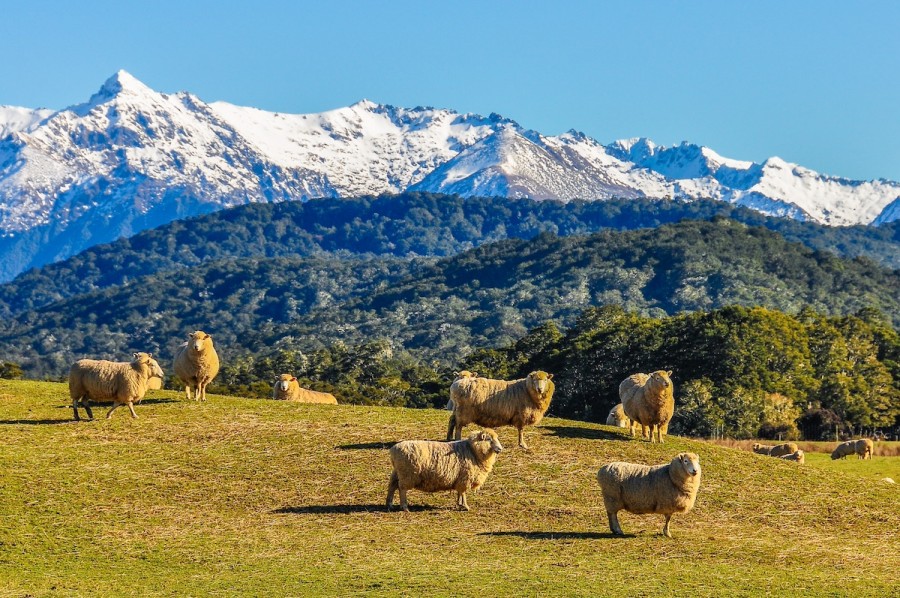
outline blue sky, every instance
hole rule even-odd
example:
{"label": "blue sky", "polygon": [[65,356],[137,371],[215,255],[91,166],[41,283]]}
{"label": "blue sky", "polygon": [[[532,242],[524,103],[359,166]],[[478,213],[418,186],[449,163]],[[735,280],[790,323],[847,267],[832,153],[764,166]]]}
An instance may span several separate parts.
{"label": "blue sky", "polygon": [[122,67],[154,89],[165,92],[189,91],[208,101],[222,100],[272,111],[306,114],[344,106],[363,98],[404,107],[427,105],[483,114],[497,112],[547,135],[577,129],[603,142],[643,135],[668,146],[686,140],[709,146],[726,157],[760,161],[773,154],[824,173],[862,179],[900,177],[900,2],[880,1],[627,2],[433,1],[355,2],[221,1],[0,1],[0,104],[60,108],[86,100],[113,73]]}

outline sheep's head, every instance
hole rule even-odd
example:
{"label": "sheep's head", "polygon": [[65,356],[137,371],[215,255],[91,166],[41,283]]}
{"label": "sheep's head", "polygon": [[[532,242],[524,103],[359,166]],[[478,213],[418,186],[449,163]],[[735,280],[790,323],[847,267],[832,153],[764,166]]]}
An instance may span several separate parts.
{"label": "sheep's head", "polygon": [[504,449],[498,439],[496,432],[491,429],[485,429],[483,430],[474,432],[469,436],[468,441],[478,452],[486,455],[492,453],[500,453]]}
{"label": "sheep's head", "polygon": [[672,464],[678,466],[686,473],[689,478],[700,474],[701,470],[700,467],[699,456],[694,453],[679,453],[673,460]]}
{"label": "sheep's head", "polygon": [[289,374],[283,374],[275,380],[276,389],[280,390],[283,392],[287,392],[290,386],[291,382],[296,382],[296,377]]}
{"label": "sheep's head", "polygon": [[762,445],[759,443],[754,443],[752,446],[752,450],[756,451],[760,449]]}
{"label": "sheep's head", "polygon": [[529,385],[542,396],[546,395],[553,387],[552,380],[554,374],[549,374],[543,371],[533,371],[528,376]]}
{"label": "sheep's head", "polygon": [[668,388],[672,386],[671,376],[673,371],[658,370],[650,374],[650,379],[653,384],[658,387],[663,388]]}
{"label": "sheep's head", "polygon": [[454,372],[455,379],[470,378],[477,378],[478,374],[474,372],[471,372],[467,370],[463,370],[459,372]]}
{"label": "sheep's head", "polygon": [[211,344],[212,342],[210,335],[202,331],[198,330],[190,334],[189,344],[193,350],[199,352],[203,350],[204,346],[207,342]]}
{"label": "sheep's head", "polygon": [[152,354],[148,354],[151,358],[149,363],[151,370],[151,377],[159,378],[164,380],[164,373],[158,362],[154,359],[152,359]]}

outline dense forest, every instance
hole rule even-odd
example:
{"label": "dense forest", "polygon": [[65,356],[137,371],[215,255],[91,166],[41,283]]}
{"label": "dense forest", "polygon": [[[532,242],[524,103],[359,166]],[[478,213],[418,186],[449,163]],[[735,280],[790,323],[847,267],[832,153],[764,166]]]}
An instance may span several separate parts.
{"label": "dense forest", "polygon": [[510,238],[529,239],[542,232],[563,236],[595,232],[605,229],[623,230],[649,228],[686,219],[705,220],[722,217],[779,232],[786,239],[845,257],[865,256],[887,267],[900,270],[900,221],[880,227],[834,227],[770,217],[719,201],[626,200],[557,202],[498,198],[470,198],[422,193],[405,193],[400,195],[247,205],[173,223],[109,244],[97,246],[59,263],[26,272],[13,281],[0,286],[0,319],[78,295],[124,284],[147,275],[194,267],[212,261],[247,258],[300,257],[330,253],[339,255],[412,257],[421,256],[448,257],[482,244]]}

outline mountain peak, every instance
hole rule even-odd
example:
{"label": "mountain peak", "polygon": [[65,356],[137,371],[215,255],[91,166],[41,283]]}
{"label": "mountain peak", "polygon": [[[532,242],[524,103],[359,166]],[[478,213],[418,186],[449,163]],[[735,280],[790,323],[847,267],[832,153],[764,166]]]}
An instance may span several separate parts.
{"label": "mountain peak", "polygon": [[149,87],[144,84],[125,70],[119,70],[105,81],[98,92],[91,99],[92,103],[98,100],[106,100],[123,95],[142,95],[153,92]]}
{"label": "mountain peak", "polygon": [[376,103],[364,98],[353,104],[350,108],[358,108],[364,110],[371,111],[380,106]]}

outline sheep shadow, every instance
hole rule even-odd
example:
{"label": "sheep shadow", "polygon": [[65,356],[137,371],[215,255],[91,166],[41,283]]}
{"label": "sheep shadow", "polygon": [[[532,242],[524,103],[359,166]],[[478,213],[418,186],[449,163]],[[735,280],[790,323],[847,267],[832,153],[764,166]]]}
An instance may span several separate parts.
{"label": "sheep shadow", "polygon": [[73,418],[67,418],[65,419],[45,419],[29,420],[25,419],[13,420],[0,420],[0,425],[50,425],[70,423],[76,423]]}
{"label": "sheep shadow", "polygon": [[601,440],[629,440],[629,438],[620,434],[613,433],[602,430],[569,426],[542,426],[542,428],[549,431],[554,435],[560,438],[571,438]]}
{"label": "sheep shadow", "polygon": [[477,535],[484,536],[507,537],[518,537],[529,540],[576,540],[609,539],[636,538],[634,534],[617,535],[610,532],[532,532],[520,531],[500,531],[498,532],[482,532]]}
{"label": "sheep shadow", "polygon": [[369,450],[388,449],[394,445],[397,441],[392,441],[388,442],[375,442],[352,444],[339,445],[336,448],[343,450]]}
{"label": "sheep shadow", "polygon": [[[305,515],[310,514],[314,515],[325,514],[348,514],[361,513],[388,512],[383,502],[379,504],[324,505],[313,505],[289,507],[283,507],[273,510],[272,513],[279,514],[298,514]],[[412,512],[437,510],[440,508],[429,505],[410,505],[409,508]],[[396,504],[391,512],[402,512]]]}

